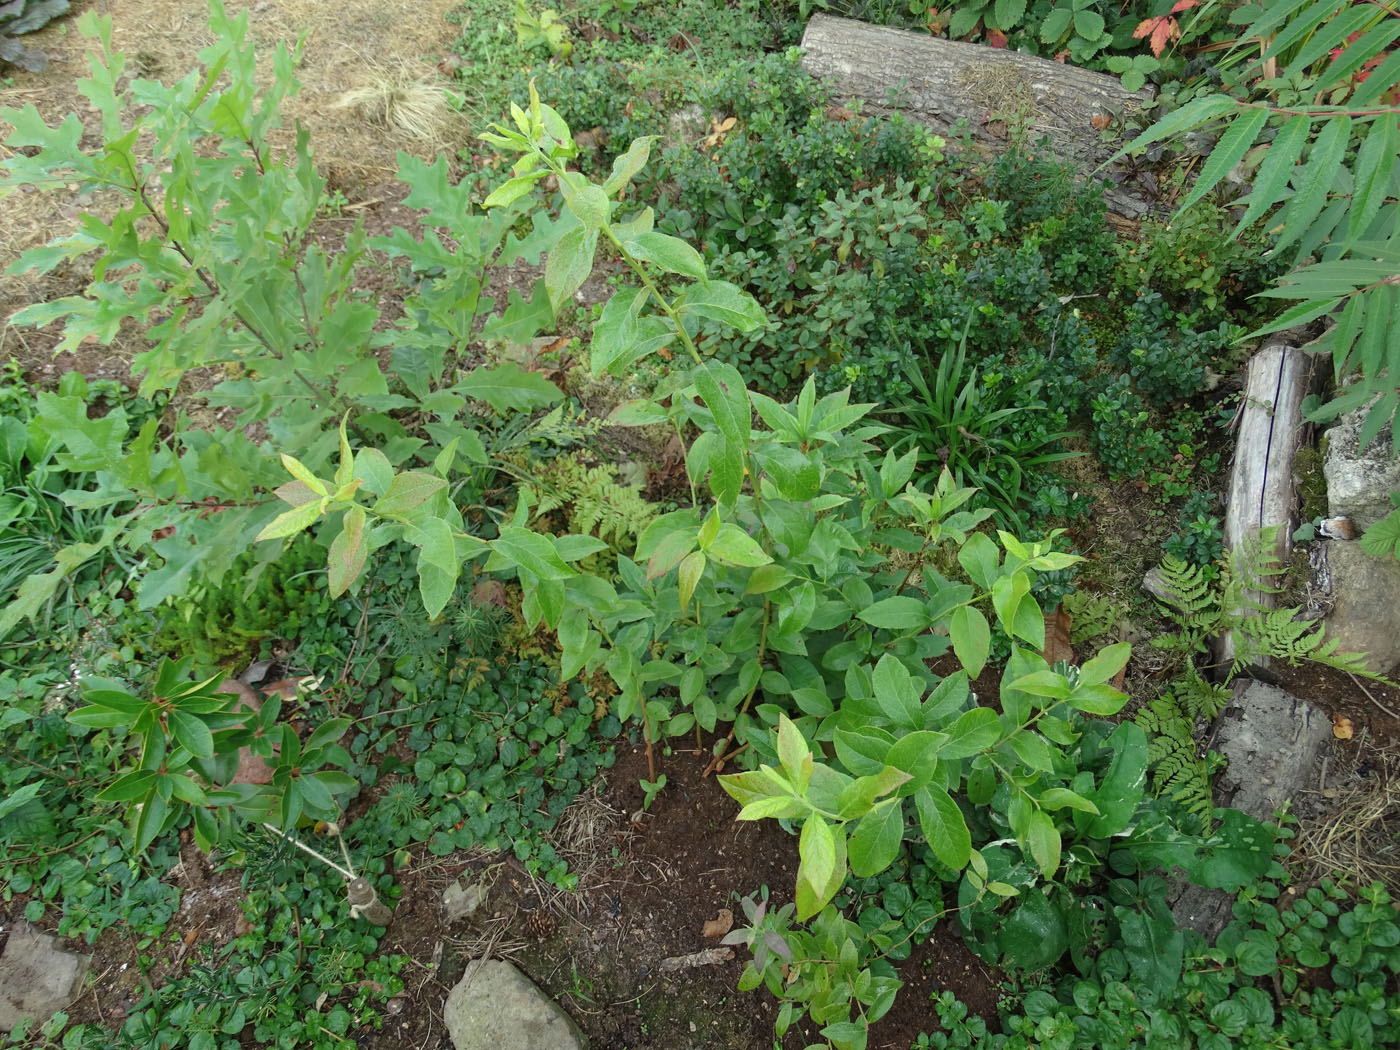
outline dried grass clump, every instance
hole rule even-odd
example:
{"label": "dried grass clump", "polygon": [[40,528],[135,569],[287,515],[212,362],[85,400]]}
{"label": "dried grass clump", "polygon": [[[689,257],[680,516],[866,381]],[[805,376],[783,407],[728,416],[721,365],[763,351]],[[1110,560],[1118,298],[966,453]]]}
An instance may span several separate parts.
{"label": "dried grass clump", "polygon": [[1328,813],[1320,819],[1303,823],[1295,846],[1318,870],[1319,875],[1343,873],[1364,885],[1379,880],[1393,895],[1400,895],[1400,754],[1391,749],[1378,749],[1368,758],[1372,775],[1362,784],[1322,792],[1318,802],[1326,805]]}
{"label": "dried grass clump", "polygon": [[454,117],[445,92],[441,87],[403,73],[376,72],[369,83],[344,93],[335,104],[335,109],[349,109],[366,122],[428,145],[440,145],[445,139]]}

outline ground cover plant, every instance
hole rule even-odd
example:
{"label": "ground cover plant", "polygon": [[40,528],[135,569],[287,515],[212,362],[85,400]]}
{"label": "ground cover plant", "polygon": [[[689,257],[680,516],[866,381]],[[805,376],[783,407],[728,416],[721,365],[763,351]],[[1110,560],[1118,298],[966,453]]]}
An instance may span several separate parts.
{"label": "ground cover plant", "polygon": [[[707,749],[745,820],[774,819],[799,835],[795,882],[745,900],[731,942],[753,950],[739,985],[778,998],[777,1036],[863,1048],[901,989],[896,965],[946,919],[978,954],[1052,990],[1023,996],[988,1045],[1132,1045],[1139,1026],[1214,1046],[1249,1029],[1267,1046],[1274,1018],[1245,979],[1281,974],[1290,996],[1333,957],[1335,990],[1306,988],[1281,1011],[1283,1031],[1382,1045],[1396,1023],[1383,1000],[1395,942],[1382,891],[1327,888],[1283,916],[1257,903],[1280,877],[1273,827],[1221,809],[1162,769],[1163,722],[1120,720],[1124,642],[1076,665],[1048,653],[1046,617],[1084,561],[1052,526],[1080,518],[1085,502],[1053,469],[1077,439],[1106,474],[1140,483],[1170,504],[1210,471],[1199,400],[1208,369],[1227,368],[1243,305],[1274,273],[1203,222],[1160,228],[1121,248],[1104,232],[1102,195],[1026,145],[985,165],[910,125],[839,111],[787,54],[739,64],[700,96],[716,115],[698,146],[653,141],[649,114],[604,108],[587,144],[564,116],[618,69],[565,73],[584,24],[520,5],[509,24],[517,46],[554,60],[561,110],[533,84],[482,137],[492,156],[476,179],[404,156],[399,173],[422,225],[328,249],[310,232],[330,199],[304,135],[286,152],[267,144],[294,80],[294,55],[278,53],[270,88],[258,91],[245,23],[213,6],[219,42],[174,86],[129,76],[108,46],[83,89],[104,118],[101,146],[84,141],[77,119],[49,129],[34,111],[10,111],[9,185],[76,181],[118,191],[121,206],[21,261],[39,272],[96,253],[94,279],[80,294],[27,309],[21,323],[63,322],[65,346],[111,339],[123,323],[148,327],[140,381],[153,404],[197,373],[215,376],[201,397],[227,411],[217,426],[76,379],[5,404],[13,495],[12,652],[71,615],[83,665],[27,658],[5,677],[6,771],[7,890],[70,936],[129,931],[149,990],[119,1026],[130,1045],[159,1046],[179,1032],[198,1045],[339,1046],[376,1024],[409,964],[347,900],[338,857],[389,902],[405,857],[509,848],[528,871],[569,888],[573,875],[544,833],[629,734],[646,749],[645,807],[665,791],[668,748]],[[651,505],[598,459],[600,425],[572,398],[585,370],[527,368],[498,349],[569,331],[587,349],[587,381],[628,390],[606,422],[678,435],[683,461],[670,502]],[[159,981],[182,833],[228,860],[247,887],[246,932],[167,983]],[[1244,895],[1235,928],[1209,952],[1176,930],[1161,901],[1170,872]],[[1173,577],[1204,594],[1216,552],[1209,508],[1196,498],[1181,514]],[[251,707],[218,686],[256,656],[298,672]],[[379,252],[402,281],[402,312],[384,312],[357,281]],[[492,276],[520,260],[543,266],[532,289],[494,292]],[[940,999],[947,1046],[982,1038]],[[607,265],[616,276],[597,302],[576,308],[587,281]],[[64,1043],[101,1046],[106,1034],[80,1025]],[[1180,1011],[1154,1008],[1179,981],[1189,991]],[[260,758],[267,782],[239,779],[247,757]],[[607,28],[634,10],[615,4],[596,13]],[[1213,273],[1190,263],[1221,249]]]}

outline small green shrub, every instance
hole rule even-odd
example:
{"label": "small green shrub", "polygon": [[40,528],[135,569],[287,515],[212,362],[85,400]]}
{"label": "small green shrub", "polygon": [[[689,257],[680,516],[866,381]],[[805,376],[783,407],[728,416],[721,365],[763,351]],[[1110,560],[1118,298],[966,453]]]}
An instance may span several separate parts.
{"label": "small green shrub", "polygon": [[1213,501],[1209,494],[1196,492],[1185,501],[1179,515],[1180,530],[1163,542],[1164,552],[1190,565],[1209,567],[1224,554],[1224,535],[1219,518],[1211,513]]}
{"label": "small green shrub", "polygon": [[1206,370],[1235,340],[1235,331],[1224,321],[1213,331],[1192,331],[1157,292],[1147,291],[1140,294],[1128,310],[1126,327],[1109,355],[1110,361],[1125,370],[1132,378],[1135,389],[1151,404],[1159,407],[1193,396],[1204,387]]}
{"label": "small green shrub", "polygon": [[[1004,1001],[1001,1034],[989,1035],[948,991],[932,995],[943,1031],[920,1039],[918,1047],[978,1050],[1030,1050],[1037,1047],[1137,1050],[1169,1046],[1192,1050],[1273,1050],[1280,1047],[1383,1048],[1400,1042],[1400,1011],[1392,992],[1400,964],[1400,929],[1390,895],[1379,883],[1350,890],[1329,878],[1299,894],[1276,879],[1247,887],[1234,904],[1234,918],[1211,947],[1194,931],[1168,944],[1154,927],[1138,930],[1146,938],[1103,949],[1081,975],[1069,974]],[[1153,955],[1169,950],[1184,959],[1178,980],[1165,984],[1151,966]]]}
{"label": "small green shrub", "polygon": [[333,603],[325,587],[325,549],[308,536],[299,538],[282,552],[250,551],[236,558],[230,572],[216,585],[195,591],[177,602],[152,640],[152,649],[174,655],[193,654],[202,664],[221,664],[257,653],[260,642],[271,639],[291,641],[300,637],[304,629],[327,620]]}

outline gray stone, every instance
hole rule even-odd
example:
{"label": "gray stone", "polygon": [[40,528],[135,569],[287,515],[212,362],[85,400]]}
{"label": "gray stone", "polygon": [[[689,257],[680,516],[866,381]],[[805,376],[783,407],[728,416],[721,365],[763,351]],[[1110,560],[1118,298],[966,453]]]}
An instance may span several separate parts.
{"label": "gray stone", "polygon": [[1366,654],[1368,667],[1375,672],[1388,675],[1400,670],[1400,559],[1369,555],[1355,542],[1330,540],[1315,545],[1314,568],[1317,590],[1330,594],[1331,608],[1325,621],[1328,638],[1338,641],[1340,651]]}
{"label": "gray stone", "polygon": [[[1230,761],[1228,767],[1216,780],[1216,801],[1240,810],[1262,821],[1273,820],[1275,810],[1314,785],[1318,768],[1331,743],[1332,722],[1327,713],[1275,687],[1256,681],[1239,680],[1235,682],[1232,702],[1218,722],[1214,747]],[[1185,883],[1172,904],[1173,915],[1182,927],[1194,929],[1212,942],[1231,917],[1234,895]]]}
{"label": "gray stone", "polygon": [[664,146],[684,148],[696,144],[706,137],[709,125],[705,111],[697,104],[690,104],[670,114],[667,121],[667,134],[664,142]]}
{"label": "gray stone", "polygon": [[464,888],[460,882],[454,880],[445,891],[442,900],[444,919],[449,925],[473,914],[486,901],[487,893],[480,883],[474,883]]}
{"label": "gray stone", "polygon": [[89,957],[76,955],[57,948],[55,938],[36,930],[22,918],[12,928],[0,962],[0,1031],[7,1031],[27,1016],[41,1023],[69,1005],[79,995],[90,961]]}
{"label": "gray stone", "polygon": [[449,992],[443,1011],[445,1024],[455,1050],[587,1050],[587,1040],[572,1019],[531,981],[508,962],[494,960],[477,960],[468,964],[464,976]]}
{"label": "gray stone", "polygon": [[1325,433],[1326,451],[1323,468],[1327,484],[1329,512],[1331,517],[1347,516],[1360,531],[1367,529],[1395,509],[1389,496],[1400,488],[1400,459],[1391,455],[1391,426],[1383,429],[1380,434],[1363,449],[1359,447],[1358,439],[1368,411],[1371,406],[1367,405],[1342,417]]}
{"label": "gray stone", "polygon": [[1218,724],[1215,748],[1230,761],[1228,768],[1218,777],[1217,792],[1231,806],[1261,820],[1273,820],[1274,811],[1312,785],[1316,768],[1331,742],[1332,721],[1326,712],[1273,686],[1257,681],[1236,681],[1233,700]]}

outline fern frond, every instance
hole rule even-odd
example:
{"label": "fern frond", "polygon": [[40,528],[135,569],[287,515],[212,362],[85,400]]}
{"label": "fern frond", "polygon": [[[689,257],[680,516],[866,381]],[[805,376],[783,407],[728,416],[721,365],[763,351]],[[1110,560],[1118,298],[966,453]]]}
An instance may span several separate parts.
{"label": "fern frond", "polygon": [[657,514],[657,508],[641,497],[639,485],[620,485],[609,468],[603,466],[587,467],[571,456],[561,456],[537,466],[538,488],[534,491],[539,501],[532,512],[535,518],[557,511],[563,511],[571,532],[593,535],[604,541],[617,552],[625,552]]}
{"label": "fern frond", "polygon": [[1152,782],[1156,794],[1169,796],[1208,824],[1213,810],[1212,761],[1198,757],[1194,733],[1194,720],[1181,700],[1171,692],[1167,692],[1138,712],[1134,720],[1148,735],[1148,758],[1152,773]]}
{"label": "fern frond", "polygon": [[1206,613],[1219,604],[1211,581],[1205,578],[1204,567],[1193,565],[1173,555],[1167,555],[1160,566],[1165,595],[1161,600],[1165,603],[1172,618],[1182,626],[1198,622],[1201,613]]}
{"label": "fern frond", "polygon": [[1193,666],[1175,685],[1174,695],[1188,718],[1212,721],[1225,709],[1231,699],[1232,691],[1228,685],[1207,682]]}

